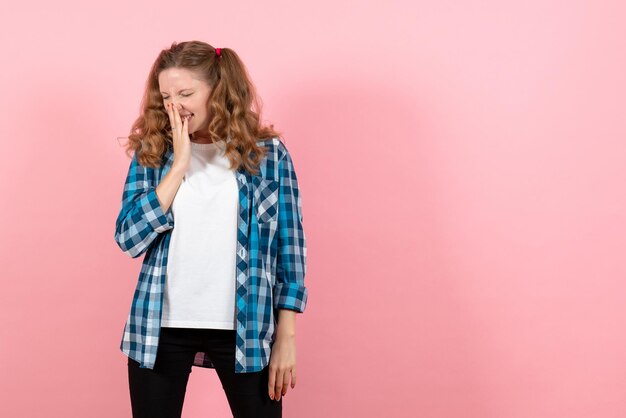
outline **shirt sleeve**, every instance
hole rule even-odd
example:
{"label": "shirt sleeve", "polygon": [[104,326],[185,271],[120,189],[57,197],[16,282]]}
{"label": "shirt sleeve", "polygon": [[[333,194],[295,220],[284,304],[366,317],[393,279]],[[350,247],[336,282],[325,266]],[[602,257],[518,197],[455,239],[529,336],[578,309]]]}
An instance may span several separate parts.
{"label": "shirt sleeve", "polygon": [[148,250],[158,234],[173,228],[174,224],[173,215],[170,208],[164,214],[157,197],[156,188],[150,181],[150,169],[139,164],[136,152],[131,161],[124,187],[119,214],[116,220],[115,235],[115,241],[125,254],[133,258],[139,257]]}
{"label": "shirt sleeve", "polygon": [[308,291],[304,284],[304,278],[306,270],[306,242],[302,222],[303,222],[301,196],[292,160],[286,148],[281,144],[284,155],[278,162],[279,180],[278,242],[276,283],[273,290],[275,309],[287,309],[302,313],[305,309],[308,297]]}

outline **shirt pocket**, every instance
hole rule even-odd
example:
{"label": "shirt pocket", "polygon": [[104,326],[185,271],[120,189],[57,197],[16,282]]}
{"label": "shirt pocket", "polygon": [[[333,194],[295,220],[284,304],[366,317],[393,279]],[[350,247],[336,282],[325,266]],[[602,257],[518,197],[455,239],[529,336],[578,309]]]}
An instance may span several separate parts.
{"label": "shirt pocket", "polygon": [[279,185],[276,180],[254,177],[254,194],[255,206],[258,223],[264,223],[276,221],[278,220],[278,203]]}

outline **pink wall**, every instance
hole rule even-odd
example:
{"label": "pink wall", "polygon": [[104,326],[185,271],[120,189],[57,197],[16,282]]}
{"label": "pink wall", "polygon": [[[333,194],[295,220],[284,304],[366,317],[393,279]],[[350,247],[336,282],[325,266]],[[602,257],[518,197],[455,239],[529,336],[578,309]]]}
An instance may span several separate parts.
{"label": "pink wall", "polygon": [[[197,39],[237,50],[247,64],[265,105],[264,118],[283,130],[300,178],[309,251],[307,312],[298,317],[298,384],[284,398],[285,417],[472,417],[481,418],[626,417],[626,268],[625,117],[626,31],[622,28],[626,9],[621,1],[468,1],[322,2],[112,2],[96,7],[83,2],[18,3],[3,11],[0,31],[3,47],[1,137],[5,157],[0,169],[3,291],[0,295],[0,417],[130,417],[125,357],[118,347],[141,262],[123,255],[112,238],[128,162],[115,137],[126,135],[137,113],[145,76],[157,53],[174,41]],[[226,401],[214,371],[193,368],[183,416],[229,416]]]}

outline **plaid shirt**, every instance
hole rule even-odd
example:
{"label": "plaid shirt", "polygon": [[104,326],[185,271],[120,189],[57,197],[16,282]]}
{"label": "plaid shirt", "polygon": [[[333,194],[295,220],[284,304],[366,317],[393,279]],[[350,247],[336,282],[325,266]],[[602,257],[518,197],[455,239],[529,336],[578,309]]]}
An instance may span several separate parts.
{"label": "plaid shirt", "polygon": [[[284,144],[277,137],[257,142],[268,147],[267,157],[262,160],[259,175],[251,175],[242,168],[235,171],[239,193],[236,263],[236,301],[235,373],[258,372],[268,365],[277,321],[278,309],[287,309],[302,313],[306,305],[308,292],[304,284],[306,253],[305,237],[302,224],[301,198],[292,160]],[[120,346],[123,353],[139,362],[141,368],[154,368],[159,340],[163,295],[166,278],[168,250],[174,219],[171,209],[163,213],[155,191],[156,186],[171,167],[175,156],[170,148],[164,153],[163,162],[159,168],[142,167],[133,155],[124,186],[120,211],[116,221],[115,240],[124,253],[133,258],[145,255]],[[197,352],[192,365],[201,367],[215,368],[206,352]]]}

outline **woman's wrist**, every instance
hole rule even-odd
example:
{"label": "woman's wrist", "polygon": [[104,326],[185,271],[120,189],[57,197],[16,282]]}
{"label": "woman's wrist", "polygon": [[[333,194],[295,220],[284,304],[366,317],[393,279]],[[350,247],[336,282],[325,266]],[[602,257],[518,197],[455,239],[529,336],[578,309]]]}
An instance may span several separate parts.
{"label": "woman's wrist", "polygon": [[285,309],[278,309],[278,319],[277,332],[280,336],[287,337],[295,337],[296,325],[296,312],[291,310]]}

